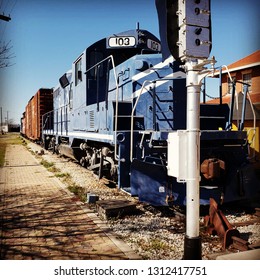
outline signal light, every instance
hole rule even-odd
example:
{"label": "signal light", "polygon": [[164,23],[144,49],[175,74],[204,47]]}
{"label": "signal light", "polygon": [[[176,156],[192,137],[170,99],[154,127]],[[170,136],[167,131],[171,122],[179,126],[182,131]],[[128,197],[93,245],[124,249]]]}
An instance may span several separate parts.
{"label": "signal light", "polygon": [[208,59],[211,49],[211,23],[210,4],[210,0],[156,0],[156,4],[159,20],[160,36],[161,36],[163,56],[166,57],[164,50],[170,51],[170,52],[176,60],[185,60],[189,58]]}

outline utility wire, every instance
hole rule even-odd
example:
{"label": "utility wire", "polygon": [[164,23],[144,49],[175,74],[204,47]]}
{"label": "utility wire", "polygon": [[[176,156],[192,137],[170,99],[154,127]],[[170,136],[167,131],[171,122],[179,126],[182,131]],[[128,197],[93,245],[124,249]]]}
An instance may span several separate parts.
{"label": "utility wire", "polygon": [[4,37],[4,35],[6,28],[7,23],[6,21],[3,27],[1,31],[0,29],[0,43]]}
{"label": "utility wire", "polygon": [[17,0],[15,0],[11,9],[9,13],[11,15],[12,12],[17,3]]}
{"label": "utility wire", "polygon": [[3,13],[5,13],[5,9],[6,10],[9,3],[9,0],[7,0],[5,7],[3,9]]}

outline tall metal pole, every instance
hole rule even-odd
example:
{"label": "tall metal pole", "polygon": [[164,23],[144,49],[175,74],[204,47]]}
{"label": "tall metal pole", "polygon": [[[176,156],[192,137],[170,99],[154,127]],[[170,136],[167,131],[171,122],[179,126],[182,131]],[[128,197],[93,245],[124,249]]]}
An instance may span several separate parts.
{"label": "tall metal pole", "polygon": [[206,80],[204,77],[203,82],[203,104],[207,103],[206,102]]}
{"label": "tall metal pole", "polygon": [[197,63],[196,61],[186,61],[187,77],[186,83],[187,91],[187,154],[188,156],[186,165],[187,167],[186,192],[186,233],[184,247],[184,259],[201,259],[201,239],[199,235],[199,220],[200,198],[199,194],[200,170],[200,118],[199,120],[200,112],[200,92],[201,86],[199,80],[199,74],[198,70],[193,70]]}

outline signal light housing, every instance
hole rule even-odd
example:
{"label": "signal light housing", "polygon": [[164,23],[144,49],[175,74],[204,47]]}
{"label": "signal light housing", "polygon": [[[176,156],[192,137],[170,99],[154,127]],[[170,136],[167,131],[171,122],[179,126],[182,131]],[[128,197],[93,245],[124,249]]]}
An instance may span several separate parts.
{"label": "signal light housing", "polygon": [[[205,59],[209,57],[211,49],[211,23],[210,4],[210,0],[156,0],[156,4],[159,20],[160,33],[162,44],[162,48],[164,59],[166,56],[166,51],[170,52],[176,60],[186,60],[190,58]],[[167,44],[167,46],[163,45]]]}

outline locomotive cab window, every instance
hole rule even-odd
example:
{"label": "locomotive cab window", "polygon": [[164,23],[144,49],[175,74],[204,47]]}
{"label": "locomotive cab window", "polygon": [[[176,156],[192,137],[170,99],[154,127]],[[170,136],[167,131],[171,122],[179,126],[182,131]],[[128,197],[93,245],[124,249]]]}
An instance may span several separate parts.
{"label": "locomotive cab window", "polygon": [[82,82],[82,59],[80,59],[76,62],[75,67],[75,84],[76,86],[80,83]]}

